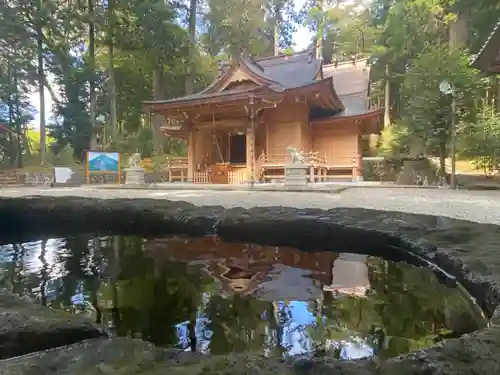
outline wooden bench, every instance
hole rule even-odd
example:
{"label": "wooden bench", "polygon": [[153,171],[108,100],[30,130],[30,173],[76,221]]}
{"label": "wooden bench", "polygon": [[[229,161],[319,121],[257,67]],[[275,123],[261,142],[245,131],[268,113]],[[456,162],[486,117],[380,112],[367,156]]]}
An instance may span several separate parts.
{"label": "wooden bench", "polygon": [[182,182],[186,182],[187,180],[188,161],[187,157],[172,157],[167,159],[167,168],[166,168],[169,173],[169,179],[168,177],[169,182],[176,182],[174,181]]}

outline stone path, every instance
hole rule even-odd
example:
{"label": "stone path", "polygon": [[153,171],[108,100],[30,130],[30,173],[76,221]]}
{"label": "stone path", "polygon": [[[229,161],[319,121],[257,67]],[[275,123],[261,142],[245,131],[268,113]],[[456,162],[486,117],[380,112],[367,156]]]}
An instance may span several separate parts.
{"label": "stone path", "polygon": [[187,201],[197,205],[221,205],[226,207],[283,206],[302,208],[332,208],[341,206],[350,207],[357,207],[445,216],[479,222],[500,224],[500,192],[492,191],[452,191],[447,189],[393,188],[351,188],[339,194],[329,194],[313,192],[284,192],[181,190],[141,190],[119,189],[104,189],[97,187],[59,188],[47,188],[24,187],[4,189],[0,191],[0,196],[9,197],[16,197],[33,195],[76,196],[104,198],[144,198],[163,199]]}

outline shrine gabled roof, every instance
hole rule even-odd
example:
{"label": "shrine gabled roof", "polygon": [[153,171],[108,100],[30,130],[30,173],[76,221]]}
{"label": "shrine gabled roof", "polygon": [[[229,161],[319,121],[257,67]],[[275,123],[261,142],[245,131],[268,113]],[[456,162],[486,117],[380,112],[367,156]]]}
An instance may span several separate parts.
{"label": "shrine gabled roof", "polygon": [[265,58],[257,59],[253,59],[249,56],[244,54],[240,55],[239,61],[228,69],[209,86],[194,96],[199,96],[206,95],[213,92],[224,79],[230,77],[235,70],[242,66],[256,76],[263,79],[264,83],[270,85],[270,88],[277,92],[282,92],[288,89],[296,88],[308,85],[315,81],[318,75],[321,71],[322,61],[312,56],[309,51],[305,51],[289,55],[281,55]]}
{"label": "shrine gabled roof", "polygon": [[144,105],[183,103],[201,100],[206,100],[210,98],[220,98],[226,96],[244,92],[248,93],[253,90],[239,90],[231,92],[230,90],[219,91],[224,81],[230,77],[239,68],[243,69],[248,72],[259,81],[262,86],[266,86],[271,90],[277,93],[281,93],[287,90],[308,86],[317,82],[317,78],[321,72],[322,61],[314,57],[308,52],[301,52],[290,55],[281,55],[268,58],[258,59],[253,59],[242,54],[237,62],[228,69],[210,85],[204,90],[198,93],[177,98],[157,101],[145,101]]}
{"label": "shrine gabled roof", "polygon": [[278,84],[266,86],[261,86],[243,90],[227,90],[219,91],[205,95],[198,94],[187,96],[177,99],[158,101],[144,102],[145,106],[153,105],[160,106],[164,108],[172,108],[181,110],[191,106],[195,103],[197,104],[216,104],[222,101],[229,104],[245,100],[252,95],[256,97],[277,94],[288,90],[293,91],[305,89],[306,90],[315,88],[324,92],[330,90],[329,102],[337,110],[345,110],[335,91],[332,84],[332,78],[328,77],[320,80],[312,80],[305,84],[300,85],[296,87],[290,87],[286,88]]}
{"label": "shrine gabled roof", "polygon": [[495,60],[500,54],[500,19],[495,26],[492,32],[478,53],[473,59],[471,63],[472,66],[483,71],[487,73],[491,66],[494,65]]}
{"label": "shrine gabled roof", "polygon": [[[181,110],[195,104],[208,104],[222,102],[229,103],[248,99],[248,95],[269,95],[282,93],[288,91],[317,89],[328,93],[328,104],[336,112],[335,117],[346,117],[361,116],[370,114],[376,115],[375,111],[370,111],[369,104],[370,67],[366,59],[342,62],[337,64],[322,65],[322,60],[315,57],[307,51],[288,55],[273,56],[268,58],[254,59],[246,55],[242,54],[237,62],[224,71],[215,81],[204,90],[199,93],[169,100],[143,102],[147,106],[154,106],[159,105],[165,110],[169,108]],[[239,87],[235,89],[227,85],[232,82],[239,82],[233,76],[238,69],[243,72],[245,77],[250,77],[255,82],[256,86],[243,88]]]}

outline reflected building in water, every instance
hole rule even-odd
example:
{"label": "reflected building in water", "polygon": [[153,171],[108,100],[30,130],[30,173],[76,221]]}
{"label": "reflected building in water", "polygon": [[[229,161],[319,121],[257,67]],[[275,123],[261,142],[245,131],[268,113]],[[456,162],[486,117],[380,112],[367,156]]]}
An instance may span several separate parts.
{"label": "reflected building in water", "polygon": [[367,256],[360,254],[349,254],[341,253],[335,261],[333,266],[331,283],[323,285],[323,291],[330,291],[335,294],[342,294],[351,295],[359,297],[364,297],[370,286],[367,261]]}
{"label": "reflected building in water", "polygon": [[373,341],[371,332],[382,331],[388,338],[384,356],[389,357],[430,345],[442,328],[450,328],[455,332],[469,332],[481,322],[470,308],[470,302],[460,291],[441,284],[430,270],[362,255],[327,252],[303,252],[290,248],[224,242],[215,237],[146,239],[138,237],[109,237],[97,238],[87,235],[1,246],[0,251],[0,286],[19,294],[28,295],[53,308],[88,314],[93,320],[109,325],[120,336],[138,337],[161,346],[173,346],[217,354],[239,351],[264,351],[270,355],[301,354],[333,347],[341,358],[357,358],[372,354]]}
{"label": "reflected building in water", "polygon": [[215,237],[209,237],[193,239],[178,237],[147,240],[144,247],[145,252],[157,262],[174,261],[200,265],[211,276],[221,289],[220,293],[227,296],[235,294],[254,296],[261,300],[270,302],[284,300],[307,301],[321,299],[325,290],[336,294],[347,294],[362,297],[369,287],[367,260],[366,255],[340,254],[326,251],[320,252],[304,252],[293,248],[265,246],[250,244],[224,242]]}

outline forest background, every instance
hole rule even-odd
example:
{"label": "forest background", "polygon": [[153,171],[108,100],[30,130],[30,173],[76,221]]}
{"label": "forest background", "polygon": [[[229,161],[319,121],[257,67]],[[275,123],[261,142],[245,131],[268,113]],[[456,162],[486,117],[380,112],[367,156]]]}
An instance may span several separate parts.
{"label": "forest background", "polygon": [[[495,0],[306,0],[301,7],[291,0],[3,0],[0,5],[0,167],[9,168],[30,166],[71,165],[82,161],[84,150],[97,145],[106,149],[116,149],[127,155],[138,149],[143,156],[164,160],[167,155],[185,155],[185,143],[164,136],[142,114],[142,100],[173,98],[201,90],[215,78],[219,66],[245,48],[252,56],[261,57],[294,52],[294,33],[305,26],[311,34],[310,47],[315,47],[325,63],[348,60],[354,56],[370,58],[374,75],[369,97],[373,105],[384,107],[384,131],[381,137],[371,138],[365,156],[379,155],[395,159],[419,154],[439,158],[443,162],[449,154],[451,129],[451,96],[441,94],[439,83],[446,80],[454,87],[457,103],[458,155],[489,175],[500,169],[500,89],[497,77],[485,77],[469,66],[472,55],[478,53],[500,18],[500,3]],[[36,113],[30,98],[38,91],[39,123],[36,130],[30,128]],[[51,118],[46,113],[47,92],[53,105]]]}

